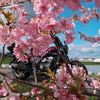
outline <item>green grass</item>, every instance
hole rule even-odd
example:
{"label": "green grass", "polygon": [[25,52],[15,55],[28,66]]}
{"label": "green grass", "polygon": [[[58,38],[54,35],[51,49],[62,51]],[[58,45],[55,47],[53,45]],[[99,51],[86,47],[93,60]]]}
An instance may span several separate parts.
{"label": "green grass", "polygon": [[88,97],[88,100],[97,100],[97,97],[91,96],[92,97]]}
{"label": "green grass", "polygon": [[[9,64],[12,60],[13,58],[12,57],[4,56],[3,62],[1,63],[5,64]],[[79,61],[85,65],[100,65],[100,62],[95,62],[83,61]]]}
{"label": "green grass", "polygon": [[81,61],[81,63],[83,63],[85,65],[100,65],[100,62],[91,62]]}
{"label": "green grass", "polygon": [[4,64],[8,64],[13,60],[11,59],[5,59],[1,62]]}
{"label": "green grass", "polygon": [[17,82],[12,82],[12,85],[10,85],[14,87],[14,92],[20,93],[25,92],[27,92],[31,90],[33,88],[31,86],[27,85]]}
{"label": "green grass", "polygon": [[[100,65],[100,62],[93,62],[81,61],[81,63],[83,63],[85,65]],[[10,57],[4,57],[3,62],[1,63],[5,64],[9,64],[12,60],[12,58]]]}
{"label": "green grass", "polygon": [[2,64],[8,64],[14,59],[12,57],[4,56],[3,59]]}

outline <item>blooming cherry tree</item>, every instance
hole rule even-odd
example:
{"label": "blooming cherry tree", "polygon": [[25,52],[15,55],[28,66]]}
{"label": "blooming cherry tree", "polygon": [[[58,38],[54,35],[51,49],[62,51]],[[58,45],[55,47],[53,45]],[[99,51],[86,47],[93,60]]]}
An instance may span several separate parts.
{"label": "blooming cherry tree", "polygon": [[[49,47],[49,45],[53,43],[53,40],[51,36],[52,34],[52,36],[58,33],[62,33],[65,35],[66,39],[66,43],[72,43],[75,38],[73,35],[75,34],[74,30],[75,26],[75,21],[77,21],[81,22],[85,24],[89,22],[91,19],[96,18],[98,21],[100,13],[95,9],[89,9],[91,8],[85,9],[85,8],[81,6],[81,2],[78,0],[0,0],[0,14],[4,15],[6,22],[4,22],[1,18],[0,23],[0,44],[10,45],[15,42],[14,52],[14,56],[15,54],[16,58],[22,61],[26,61],[27,55],[34,57],[38,56]],[[72,69],[72,74],[73,74],[75,78],[73,79],[71,75],[67,72],[65,65],[62,65],[61,68],[63,70],[57,70],[57,73],[55,77],[54,75],[50,73],[52,77],[51,83],[47,83],[43,84],[42,90],[44,89],[45,94],[47,91],[47,99],[45,97],[45,96],[38,95],[41,90],[36,87],[32,89],[30,93],[31,97],[36,95],[37,100],[42,100],[44,99],[49,100],[56,100],[54,99],[63,100],[88,100],[86,95],[84,95],[84,91],[83,91],[82,87],[86,87],[84,88],[90,87],[86,84],[86,80],[87,76],[82,70],[84,69]],[[72,10],[73,11],[80,9],[81,13],[82,11],[82,16],[75,15],[69,18],[64,18],[66,17],[59,18],[59,14],[64,12],[64,8],[65,6]],[[24,2],[28,2],[26,1],[30,2],[30,7],[32,7],[35,13],[35,17],[33,15],[29,22],[26,17],[27,16],[31,16],[25,10],[23,6]],[[85,41],[89,41],[93,43],[96,42],[100,42],[100,37],[86,37],[83,33],[79,32],[81,34],[80,36],[81,40],[84,37]],[[6,96],[9,94],[6,89],[4,85],[1,84],[0,91],[0,95],[2,96]],[[99,84],[100,84],[98,81],[94,80],[93,81],[91,85],[91,86],[95,88],[100,88]],[[20,100],[20,96],[14,94],[9,97],[9,100]],[[100,1],[98,0],[94,0],[95,3],[98,8],[100,7]],[[85,2],[89,2],[94,1],[92,0],[82,0]],[[48,89],[52,89],[53,91],[52,92]],[[69,33],[66,32],[69,30]],[[6,84],[8,84],[7,81]],[[10,6],[8,7],[5,6]]]}

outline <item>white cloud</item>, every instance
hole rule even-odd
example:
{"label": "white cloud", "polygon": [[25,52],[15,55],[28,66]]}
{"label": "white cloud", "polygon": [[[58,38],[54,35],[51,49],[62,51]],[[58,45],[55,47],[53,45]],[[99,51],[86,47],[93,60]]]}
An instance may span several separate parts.
{"label": "white cloud", "polygon": [[100,59],[100,44],[94,43],[95,44],[90,43],[87,43],[79,45],[71,44],[67,47],[69,47],[69,57],[72,58],[76,58],[74,57],[81,58],[95,58],[99,57]]}
{"label": "white cloud", "polygon": [[82,52],[89,52],[94,50],[88,47],[83,47],[82,49],[81,47]]}
{"label": "white cloud", "polygon": [[[68,53],[69,58],[77,58],[75,57],[80,58],[100,58],[100,44],[98,43],[93,43],[95,44],[90,43],[87,43],[79,45],[71,44],[68,45],[69,49],[69,55]],[[2,52],[2,45],[0,45],[0,52]],[[7,50],[5,47],[5,52],[6,54]]]}
{"label": "white cloud", "polygon": [[95,48],[100,48],[100,43],[96,43],[92,44],[92,47]]}

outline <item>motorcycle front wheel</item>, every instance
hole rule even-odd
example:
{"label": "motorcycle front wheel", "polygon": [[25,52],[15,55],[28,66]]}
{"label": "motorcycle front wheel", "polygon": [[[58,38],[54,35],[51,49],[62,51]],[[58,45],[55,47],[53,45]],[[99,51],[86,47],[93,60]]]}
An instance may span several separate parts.
{"label": "motorcycle front wheel", "polygon": [[30,75],[31,74],[26,71],[22,71],[18,69],[12,69],[12,72],[15,78],[22,80],[26,80]]}
{"label": "motorcycle front wheel", "polygon": [[84,70],[85,72],[88,76],[88,71],[85,65],[78,61],[74,61],[70,62],[70,63],[72,67],[78,67],[76,68],[81,67],[83,68],[83,72]]}

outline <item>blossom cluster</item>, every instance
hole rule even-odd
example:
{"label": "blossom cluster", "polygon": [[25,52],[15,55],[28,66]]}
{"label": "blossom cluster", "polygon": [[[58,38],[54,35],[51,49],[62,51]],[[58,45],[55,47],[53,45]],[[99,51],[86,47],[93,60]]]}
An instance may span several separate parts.
{"label": "blossom cluster", "polygon": [[[56,82],[57,82],[54,88],[53,86],[54,91],[55,89],[54,96],[56,98],[58,98],[58,100],[79,100],[80,97],[82,100],[88,100],[87,97],[87,96],[81,94],[82,92],[82,91],[81,87],[84,86],[84,87],[88,87],[87,83],[85,82],[87,77],[87,76],[84,70],[82,70],[84,69],[80,67],[80,68],[75,67],[71,68],[72,72],[74,76],[77,80],[77,82],[74,80],[73,79],[69,74],[68,72],[67,74],[67,67],[66,69],[65,65],[64,65],[60,67],[62,68],[57,70],[56,78]],[[73,87],[75,90],[76,91],[73,91]],[[66,89],[69,88],[71,89]]]}
{"label": "blossom cluster", "polygon": [[[15,3],[17,2],[21,2],[25,0],[0,0],[0,6],[10,4],[12,5],[6,9],[7,8],[0,8],[0,14],[3,14],[6,20],[4,23],[2,19],[0,19],[0,44],[3,44],[10,45],[15,42],[14,54],[17,58],[18,59],[22,61],[25,61],[27,57],[25,54],[32,56],[32,52],[34,56],[36,56],[41,55],[44,50],[46,50],[53,41],[50,35],[53,34],[60,33],[62,32],[66,37],[66,41],[67,43],[71,43],[75,38],[73,35],[76,33],[74,31],[75,25],[74,21],[76,20],[81,22],[85,24],[86,23],[90,21],[90,19],[94,18],[98,19],[98,18],[100,14],[95,10],[97,9],[90,10],[92,9],[86,9],[83,7],[81,9],[81,5],[80,1],[78,0],[26,0],[31,2],[31,6],[29,7],[33,7],[33,9],[36,15],[34,18],[33,16],[29,22],[26,17],[28,14],[25,10],[22,5]],[[87,87],[87,85],[85,81],[87,77],[85,73],[82,68],[77,68],[79,69],[73,68],[72,71],[73,74],[77,80],[77,83],[67,72],[66,66],[62,66],[60,70],[59,68],[57,71],[56,77],[54,79],[55,82],[51,84],[50,85],[49,89],[53,89],[54,90],[54,94],[55,95],[51,96],[59,100],[87,100],[87,96],[81,94],[82,92],[81,86]],[[83,14],[81,17],[75,16],[72,18],[67,19],[66,17],[59,18],[59,13],[63,13],[64,12],[64,8],[65,6],[69,8],[73,11],[74,11],[80,8]],[[1,84],[0,89],[0,95],[3,96],[7,96],[8,92],[5,87],[4,84]],[[89,41],[93,43],[99,41],[100,41],[99,37],[95,37],[91,38],[89,37],[84,37],[86,41]],[[96,81],[93,80],[92,87],[96,88],[100,88],[100,83]],[[31,92],[32,97],[33,96],[37,94],[38,90],[37,88],[33,88]],[[13,95],[12,96],[9,100],[20,100],[19,96]],[[100,0],[94,0],[95,3],[96,3],[97,7],[100,7],[100,3],[99,2]],[[41,99],[42,97],[41,96],[37,96],[37,100],[43,100]],[[85,2],[89,2],[94,1],[92,0],[84,0]],[[69,30],[69,33],[67,33],[67,30]],[[8,8],[9,9],[11,10],[9,12]]]}
{"label": "blossom cluster", "polygon": [[[90,17],[90,14],[89,16],[90,9],[88,9],[82,8],[81,7],[81,2],[80,4],[79,0],[62,0],[58,2],[58,0],[31,0],[31,7],[33,7],[34,12],[35,10],[36,17],[30,19],[32,20],[28,21],[26,17],[28,14],[23,7],[22,4],[14,4],[14,2],[21,2],[24,0],[12,0],[14,1],[9,0],[7,1],[1,0],[0,2],[2,6],[5,3],[11,3],[11,5],[8,9],[12,10],[10,12],[6,12],[9,10],[5,10],[6,8],[3,9],[6,11],[4,13],[1,9],[0,13],[3,14],[7,21],[5,24],[1,24],[0,27],[0,44],[12,45],[11,44],[11,43],[15,43],[16,45],[15,44],[14,54],[16,55],[17,59],[24,61],[26,58],[27,57],[23,54],[27,53],[28,55],[32,54],[28,51],[32,50],[33,55],[37,56],[42,54],[42,52],[48,48],[50,43],[51,45],[53,42],[53,41],[50,35],[52,30],[53,33],[64,33],[66,36],[66,43],[71,43],[75,38],[73,35],[75,34],[74,30],[75,26],[74,22],[75,20],[64,18],[66,17],[63,17],[59,19],[59,13],[63,13],[64,11],[64,6],[66,6],[72,10],[74,11],[78,9],[79,8],[81,8],[81,11],[82,13],[83,11],[83,15],[80,19],[80,17],[74,17],[83,23],[87,23],[91,18],[95,17],[99,14],[94,10]],[[85,0],[85,2],[90,2],[89,0]],[[96,5],[98,1],[99,0],[95,0]],[[66,33],[67,30],[70,30],[69,33]],[[9,18],[9,19],[7,18],[8,16]],[[99,8],[99,5],[98,6]]]}
{"label": "blossom cluster", "polygon": [[[75,38],[74,36],[73,38],[73,34],[75,34],[74,29],[75,25],[73,21],[64,17],[62,17],[58,22],[58,14],[64,12],[64,1],[62,5],[61,2],[53,1],[45,0],[31,0],[32,3],[33,1],[33,8],[37,15],[35,18],[31,18],[31,19],[29,22],[26,17],[27,13],[23,7],[21,4],[21,6],[17,4],[12,4],[10,8],[12,12],[10,17],[8,21],[7,19],[7,23],[4,24],[6,25],[0,25],[1,32],[0,33],[0,41],[1,45],[2,43],[7,45],[11,45],[11,43],[15,43],[16,45],[15,44],[14,54],[16,55],[17,59],[24,61],[26,58],[27,57],[23,54],[28,53],[26,54],[30,55],[30,52],[28,51],[32,50],[33,55],[37,56],[42,54],[42,52],[48,48],[50,43],[51,45],[53,42],[52,37],[51,39],[50,33],[51,31],[56,33],[63,32],[65,33],[66,37],[66,41],[67,43],[71,43]],[[79,1],[77,0],[76,0],[79,5],[79,6],[75,6],[75,10],[79,8],[80,6]],[[72,32],[70,33],[66,33],[66,30],[70,30]],[[14,12],[16,17],[14,20],[13,11]],[[9,16],[8,15],[8,12],[5,12],[6,15],[7,13],[7,16],[3,16],[5,17]],[[66,2],[66,6],[68,4],[69,2]],[[73,2],[71,3],[75,3],[75,4],[77,3]],[[14,24],[15,22],[16,20],[16,24]],[[58,6],[59,3],[59,8]],[[3,15],[3,12],[1,12],[2,13]],[[14,26],[11,25],[13,24]]]}
{"label": "blossom cluster", "polygon": [[88,23],[90,20],[95,18],[97,21],[99,19],[100,15],[99,11],[97,11],[97,8],[92,8],[94,9],[89,8],[85,8],[83,5],[80,9],[80,12],[82,12],[81,16],[76,15],[76,14],[72,17],[70,17],[70,19],[76,22],[80,22],[84,24]]}
{"label": "blossom cluster", "polygon": [[[54,100],[80,100],[80,99],[82,100],[88,100],[87,98],[89,97],[87,96],[82,94],[83,92],[82,87],[91,88],[100,88],[100,81],[96,80],[93,79],[90,85],[87,84],[86,80],[88,76],[83,68],[79,67],[75,67],[71,68],[72,72],[72,75],[73,73],[75,79],[76,79],[78,80],[73,80],[73,79],[67,71],[67,69],[65,65],[62,65],[57,71],[56,75],[54,76],[53,81],[52,81],[48,83],[44,82],[40,84],[43,84],[40,86],[45,86],[43,87],[44,91],[48,93],[48,97],[46,94],[47,98],[47,100],[51,98]],[[31,90],[30,95],[31,93],[31,97],[36,97],[36,100],[43,100],[44,96],[43,94],[43,96],[37,95],[39,91],[40,91],[42,90],[37,87],[35,87]],[[3,83],[2,83],[0,87],[0,96],[7,96],[9,95],[8,91]],[[8,99],[11,100],[21,100],[19,96],[15,95],[13,95]],[[51,93],[49,93],[51,91],[47,90],[47,87],[54,92],[52,96],[51,97]],[[12,81],[8,80],[7,82],[9,85],[9,87]],[[70,68],[70,65],[69,66]]]}
{"label": "blossom cluster", "polygon": [[84,40],[87,41],[88,41],[92,43],[96,43],[94,42],[100,43],[100,37],[98,36],[94,36],[96,37],[84,37]]}
{"label": "blossom cluster", "polygon": [[26,0],[0,0],[0,6],[5,6],[11,4],[20,2],[24,2]]}
{"label": "blossom cluster", "polygon": [[[3,82],[0,86],[0,96],[5,96],[9,95],[8,90],[6,88],[5,84]],[[13,80],[7,80],[7,84],[10,85],[12,81]]]}

